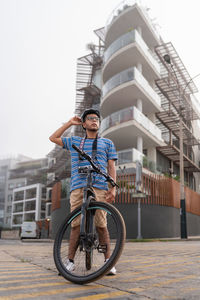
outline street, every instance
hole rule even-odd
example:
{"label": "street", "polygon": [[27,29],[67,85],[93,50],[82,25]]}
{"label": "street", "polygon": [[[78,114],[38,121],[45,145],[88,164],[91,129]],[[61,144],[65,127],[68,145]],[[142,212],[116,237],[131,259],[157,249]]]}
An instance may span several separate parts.
{"label": "street", "polygon": [[115,299],[200,299],[200,239],[190,239],[188,240],[155,241],[153,242],[127,242],[121,257],[116,267],[118,272],[117,276],[106,276],[95,282],[85,285],[76,285],[69,282],[57,274],[52,255],[53,242],[49,241],[32,241],[6,240],[0,240],[0,300],[23,299],[75,299],[73,300]]}

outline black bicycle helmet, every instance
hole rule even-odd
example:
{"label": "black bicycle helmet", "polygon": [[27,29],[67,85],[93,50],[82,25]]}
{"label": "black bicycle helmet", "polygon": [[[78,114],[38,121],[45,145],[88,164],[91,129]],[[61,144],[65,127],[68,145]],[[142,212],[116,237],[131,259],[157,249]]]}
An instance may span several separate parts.
{"label": "black bicycle helmet", "polygon": [[87,115],[90,114],[94,114],[98,116],[100,120],[100,112],[99,111],[95,109],[89,108],[90,109],[86,109],[82,114],[81,117],[81,121],[84,122]]}

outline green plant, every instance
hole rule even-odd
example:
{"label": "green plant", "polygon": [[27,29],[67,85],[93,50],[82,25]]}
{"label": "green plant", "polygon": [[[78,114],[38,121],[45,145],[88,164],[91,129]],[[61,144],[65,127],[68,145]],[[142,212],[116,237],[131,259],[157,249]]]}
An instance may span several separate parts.
{"label": "green plant", "polygon": [[148,160],[146,156],[143,156],[143,167],[148,168]]}

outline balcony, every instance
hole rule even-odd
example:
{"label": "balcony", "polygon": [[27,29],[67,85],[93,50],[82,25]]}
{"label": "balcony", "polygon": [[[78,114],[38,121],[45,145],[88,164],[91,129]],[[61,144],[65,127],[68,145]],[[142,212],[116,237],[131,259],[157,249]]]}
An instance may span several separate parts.
{"label": "balcony", "polygon": [[145,8],[141,6],[140,2],[137,0],[125,0],[118,5],[113,11],[107,20],[105,28],[106,32],[105,42],[106,48],[115,40],[121,35],[131,29],[130,27],[134,28],[141,27],[143,32],[142,33],[144,39],[150,47],[155,47],[160,41],[160,35],[157,31],[157,29],[155,25],[150,18]]}
{"label": "balcony", "polygon": [[[103,79],[104,83],[106,81],[115,74],[122,70],[122,68],[125,69],[138,63],[138,60],[142,64],[143,68],[143,72],[149,80],[156,79],[160,77],[160,67],[157,61],[154,59],[153,54],[144,41],[141,36],[135,29],[121,36],[111,44],[108,48],[104,53],[104,60]],[[110,63],[112,62],[112,68]]]}
{"label": "balcony", "polygon": [[106,138],[110,138],[114,143],[117,149],[121,150],[129,148],[137,147],[137,137],[139,136],[143,137],[143,148],[155,147],[159,145],[164,145],[164,142],[161,136],[161,130],[142,113],[135,107],[128,107],[130,108],[123,109],[114,113],[110,115],[104,119],[101,124],[101,136]]}
{"label": "balcony", "polygon": [[143,158],[144,154],[143,154],[134,148],[130,149],[128,149],[120,151],[117,152],[118,156],[117,165],[118,166],[131,163],[138,161],[141,161],[139,162],[143,163]]}
{"label": "balcony", "polygon": [[101,109],[102,116],[104,117],[110,114],[114,111],[117,111],[124,108],[129,106],[136,105],[138,99],[143,100],[143,110],[144,114],[151,112],[153,113],[161,111],[161,101],[158,95],[149,84],[148,82],[138,70],[136,67],[133,67],[121,72],[117,74],[108,80],[104,85],[102,90]]}

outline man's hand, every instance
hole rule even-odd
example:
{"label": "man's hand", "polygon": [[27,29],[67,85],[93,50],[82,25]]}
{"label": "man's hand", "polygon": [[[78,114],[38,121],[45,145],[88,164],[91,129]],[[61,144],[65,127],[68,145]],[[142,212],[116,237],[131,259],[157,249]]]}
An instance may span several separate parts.
{"label": "man's hand", "polygon": [[106,200],[108,203],[112,203],[115,202],[115,188],[112,188],[108,190],[106,194]]}
{"label": "man's hand", "polygon": [[70,119],[71,125],[82,125],[82,122],[80,117],[76,116],[74,116],[74,117]]}
{"label": "man's hand", "polygon": [[76,116],[75,116],[69,120],[69,121],[65,123],[49,137],[50,141],[57,144],[58,145],[63,146],[63,143],[61,137],[62,135],[65,131],[66,130],[73,125],[80,125],[82,124],[81,119],[80,117]]}

